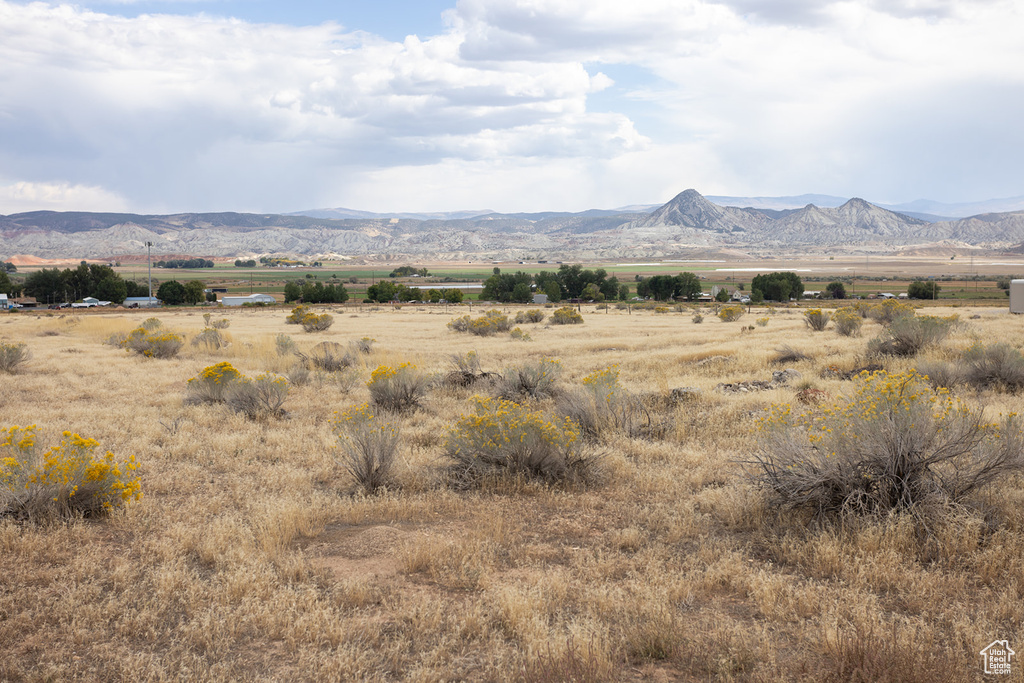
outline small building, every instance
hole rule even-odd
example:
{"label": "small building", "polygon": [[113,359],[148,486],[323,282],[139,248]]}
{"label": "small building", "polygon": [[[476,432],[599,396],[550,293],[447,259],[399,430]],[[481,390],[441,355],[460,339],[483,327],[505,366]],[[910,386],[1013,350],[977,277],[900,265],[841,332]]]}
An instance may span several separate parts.
{"label": "small building", "polygon": [[21,297],[15,297],[9,306],[14,307],[19,307],[34,308],[38,306],[37,298],[29,296],[23,296]]}
{"label": "small building", "polygon": [[124,301],[122,305],[127,308],[145,308],[158,307],[162,305],[161,301],[155,297],[127,297]]}
{"label": "small building", "polygon": [[1024,279],[1013,279],[1010,284],[1010,312],[1017,314],[1024,313]]}
{"label": "small building", "polygon": [[533,294],[533,304],[538,305],[548,304],[548,294]]}
{"label": "small building", "polygon": [[0,293],[0,310],[8,310],[10,303],[8,299],[8,295],[5,293]]}
{"label": "small building", "polygon": [[273,304],[277,303],[276,299],[271,295],[263,293],[255,293],[250,295],[240,296],[223,296],[220,303],[226,306],[241,306],[247,303],[252,304]]}

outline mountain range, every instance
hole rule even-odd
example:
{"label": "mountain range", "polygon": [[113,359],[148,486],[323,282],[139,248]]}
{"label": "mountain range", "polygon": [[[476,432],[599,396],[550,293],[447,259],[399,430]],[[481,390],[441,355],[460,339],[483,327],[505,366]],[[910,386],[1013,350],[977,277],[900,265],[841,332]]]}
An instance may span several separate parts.
{"label": "mountain range", "polygon": [[659,207],[634,206],[616,210],[593,210],[580,212],[413,214],[391,215],[373,214],[336,209],[290,214],[196,213],[160,215],[42,211],[0,216],[0,257],[28,256],[51,259],[82,258],[122,258],[146,253],[146,242],[151,242],[154,256],[246,257],[266,254],[390,261],[407,256],[445,260],[522,260],[583,258],[662,257],[698,252],[761,255],[779,255],[787,251],[832,250],[845,247],[870,252],[890,252],[909,247],[978,248],[993,250],[1019,250],[1024,242],[1024,209],[936,221],[892,210],[855,198],[834,206],[830,200],[794,208],[784,201],[798,198],[761,198],[760,206],[735,206],[713,202],[690,188]]}

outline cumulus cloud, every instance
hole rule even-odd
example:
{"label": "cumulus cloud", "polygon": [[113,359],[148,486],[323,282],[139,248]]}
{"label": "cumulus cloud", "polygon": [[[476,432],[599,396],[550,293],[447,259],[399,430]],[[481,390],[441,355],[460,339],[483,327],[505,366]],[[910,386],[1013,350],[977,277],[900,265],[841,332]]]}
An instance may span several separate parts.
{"label": "cumulus cloud", "polygon": [[[461,0],[446,13],[447,31],[394,42],[333,24],[293,27],[202,16],[111,16],[75,6],[0,1],[0,154],[0,214],[31,201],[75,210],[98,201],[142,211],[223,210],[280,211],[329,205],[382,210],[430,210],[488,206],[501,210],[533,209],[535,200],[549,198],[548,208],[580,208],[665,200],[686,186],[721,194],[829,192],[900,200],[968,187],[957,167],[971,169],[971,193],[1019,194],[1021,138],[1008,113],[1024,98],[1022,11],[1010,0],[854,0],[818,2],[807,0],[649,0],[631,5],[617,0]],[[647,83],[616,82],[604,73],[651,73]],[[70,188],[63,193],[13,194],[15,187]]]}

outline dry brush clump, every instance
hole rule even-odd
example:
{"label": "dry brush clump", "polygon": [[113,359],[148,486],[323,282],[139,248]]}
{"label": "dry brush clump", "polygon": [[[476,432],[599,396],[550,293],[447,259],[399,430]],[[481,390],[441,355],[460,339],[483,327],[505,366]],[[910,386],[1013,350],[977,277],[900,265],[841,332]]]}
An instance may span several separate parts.
{"label": "dry brush clump", "polygon": [[752,481],[768,493],[770,506],[808,512],[817,518],[904,513],[926,519],[929,510],[964,502],[974,493],[1005,474],[1020,472],[1024,466],[1024,434],[1018,420],[1012,416],[994,424],[983,419],[982,413],[951,397],[947,391],[930,389],[925,379],[914,371],[891,375],[883,371],[862,377],[852,398],[831,408],[794,415],[790,406],[778,407],[761,425],[758,451],[752,462]]}
{"label": "dry brush clump", "polygon": [[518,475],[550,482],[584,483],[593,481],[597,473],[598,458],[584,450],[576,424],[567,419],[560,422],[547,418],[542,412],[510,401],[478,398],[475,413],[463,416],[452,429],[445,440],[443,455],[452,462],[451,472],[455,482],[468,484],[477,482],[489,475]]}
{"label": "dry brush clump", "polygon": [[229,346],[226,338],[221,333],[219,328],[208,327],[197,333],[191,341],[191,345],[198,348],[200,347],[208,351],[214,351]]}
{"label": "dry brush clump", "polygon": [[804,321],[806,326],[813,331],[824,331],[830,321],[832,316],[828,313],[819,308],[811,309],[804,312]]}
{"label": "dry brush clump", "polygon": [[668,420],[656,420],[642,400],[622,387],[619,382],[619,367],[614,365],[586,376],[582,381],[583,386],[559,392],[556,402],[556,413],[576,424],[582,436],[589,439],[597,439],[610,432],[617,432],[631,438],[662,438],[669,428]]}
{"label": "dry brush clump", "polygon": [[270,373],[263,373],[250,378],[235,369],[230,362],[225,361],[205,368],[196,376],[189,379],[186,385],[185,404],[223,404],[251,419],[258,419],[284,416],[283,405],[289,394],[289,381],[284,377]]}
{"label": "dry brush clump", "polygon": [[31,352],[25,343],[16,343],[2,342],[0,345],[0,371],[9,374],[16,374],[31,358]]}
{"label": "dry brush clump", "polygon": [[380,365],[373,371],[367,384],[371,397],[371,402],[379,409],[394,413],[408,412],[417,409],[428,390],[431,382],[430,376],[418,369],[414,364],[403,363],[397,366]]}
{"label": "dry brush clump", "polygon": [[338,414],[333,423],[334,431],[338,438],[338,445],[342,452],[340,463],[350,474],[364,493],[373,494],[393,483],[393,470],[401,440],[400,430],[397,421],[388,415],[372,409],[368,403]]}
{"label": "dry brush clump", "polygon": [[869,342],[868,350],[871,355],[880,356],[896,356],[907,357],[914,356],[926,348],[942,341],[959,325],[959,319],[957,315],[945,317],[929,316],[899,315],[886,325],[881,335]]}
{"label": "dry brush clump", "polygon": [[530,398],[535,399],[555,396],[558,391],[557,383],[562,373],[561,361],[555,359],[546,358],[536,361],[526,362],[514,367],[508,368],[495,380],[495,394],[500,398],[508,400],[519,400],[523,398]]}
{"label": "dry brush clump", "polygon": [[36,445],[35,425],[24,428],[16,426],[0,430],[0,517],[9,516],[25,520],[66,519],[78,516],[98,516],[140,499],[142,495],[140,479],[135,473],[138,467],[133,455],[119,461],[112,452],[98,453],[99,444],[95,439],[85,438],[71,432],[64,432],[62,441],[56,446],[43,450]]}
{"label": "dry brush clump", "polygon": [[518,311],[514,319],[515,324],[533,323],[534,324],[542,322],[545,317],[545,313],[539,309],[529,309],[525,311]]}
{"label": "dry brush clump", "polygon": [[513,322],[507,315],[496,309],[491,309],[475,319],[468,315],[464,315],[449,322],[446,327],[456,332],[467,332],[479,336],[490,336],[500,333],[509,332],[512,328]]}
{"label": "dry brush clump", "polygon": [[719,319],[723,322],[733,322],[739,320],[745,313],[742,305],[725,305],[718,312]]}
{"label": "dry brush clump", "polygon": [[299,359],[311,369],[321,370],[327,372],[336,372],[344,370],[355,365],[355,358],[341,343],[324,341],[316,345],[307,353],[295,352]]}

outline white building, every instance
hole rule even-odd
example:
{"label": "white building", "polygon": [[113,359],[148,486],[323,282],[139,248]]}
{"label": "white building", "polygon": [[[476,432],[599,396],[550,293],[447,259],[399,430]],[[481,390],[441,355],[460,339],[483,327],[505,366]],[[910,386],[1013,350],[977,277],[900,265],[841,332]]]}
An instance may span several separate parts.
{"label": "white building", "polygon": [[10,308],[9,302],[8,295],[5,293],[0,293],[0,310],[6,310]]}
{"label": "white building", "polygon": [[1010,284],[1010,301],[1009,305],[1011,313],[1019,314],[1024,313],[1024,279],[1013,279]]}
{"label": "white building", "polygon": [[223,296],[220,303],[226,306],[241,306],[247,303],[252,303],[275,304],[276,300],[272,295],[261,293],[255,293],[250,295],[240,296]]}
{"label": "white building", "polygon": [[139,308],[158,307],[162,305],[161,301],[155,297],[129,297],[124,300],[122,306],[129,308]]}

